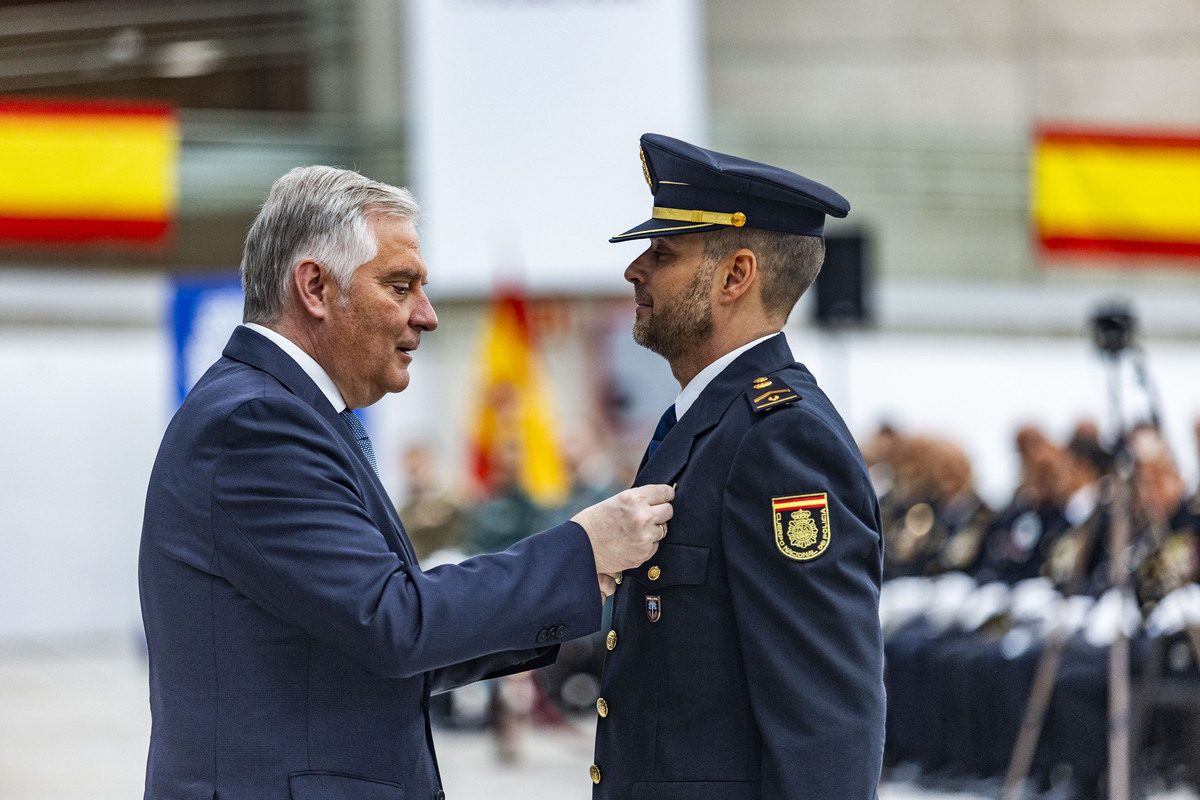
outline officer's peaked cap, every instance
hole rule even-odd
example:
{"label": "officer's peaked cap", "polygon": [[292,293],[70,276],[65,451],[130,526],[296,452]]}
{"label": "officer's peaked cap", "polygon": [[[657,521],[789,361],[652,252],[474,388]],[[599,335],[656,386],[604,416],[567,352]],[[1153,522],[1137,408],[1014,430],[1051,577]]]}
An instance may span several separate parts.
{"label": "officer's peaked cap", "polygon": [[850,208],[848,201],[829,187],[789,171],[738,157],[719,153],[659,134],[647,133],[641,137],[641,155],[644,173],[654,199],[651,219],[611,238],[610,242],[711,231],[731,226],[763,229],[788,233],[822,236],[826,216],[845,218]]}

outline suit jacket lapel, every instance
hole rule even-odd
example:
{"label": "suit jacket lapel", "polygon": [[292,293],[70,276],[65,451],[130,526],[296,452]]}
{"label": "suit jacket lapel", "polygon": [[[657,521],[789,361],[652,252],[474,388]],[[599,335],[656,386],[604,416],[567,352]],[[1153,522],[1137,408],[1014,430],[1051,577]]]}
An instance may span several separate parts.
{"label": "suit jacket lapel", "polygon": [[295,395],[307,403],[326,420],[360,460],[368,477],[367,491],[375,492],[377,502],[385,509],[388,525],[382,520],[375,520],[389,542],[389,546],[409,563],[415,566],[417,561],[397,512],[374,470],[370,465],[349,428],[334,409],[326,396],[298,364],[271,341],[248,328],[239,325],[234,331],[223,353],[227,357],[247,364],[268,373]]}
{"label": "suit jacket lapel", "polygon": [[731,405],[754,379],[795,363],[785,337],[781,334],[757,345],[739,356],[708,384],[692,406],[668,434],[653,456],[639,472],[634,482],[635,486],[656,483],[673,483],[688,462],[693,444],[696,438],[716,425]]}

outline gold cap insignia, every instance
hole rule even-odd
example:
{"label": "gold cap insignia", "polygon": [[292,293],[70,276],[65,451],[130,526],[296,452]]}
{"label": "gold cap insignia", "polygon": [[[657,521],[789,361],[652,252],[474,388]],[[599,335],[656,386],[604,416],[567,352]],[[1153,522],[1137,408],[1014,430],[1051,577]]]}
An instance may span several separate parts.
{"label": "gold cap insignia", "polygon": [[655,192],[655,188],[645,153],[644,148],[639,148],[639,152],[645,179],[653,196]]}
{"label": "gold cap insignia", "polygon": [[788,558],[799,561],[809,561],[821,555],[827,549],[831,536],[827,493],[812,494],[772,498],[772,512],[776,544],[781,553]]}
{"label": "gold cap insignia", "polygon": [[799,400],[800,396],[778,378],[761,377],[755,380],[747,391],[748,396],[755,411],[762,412]]}

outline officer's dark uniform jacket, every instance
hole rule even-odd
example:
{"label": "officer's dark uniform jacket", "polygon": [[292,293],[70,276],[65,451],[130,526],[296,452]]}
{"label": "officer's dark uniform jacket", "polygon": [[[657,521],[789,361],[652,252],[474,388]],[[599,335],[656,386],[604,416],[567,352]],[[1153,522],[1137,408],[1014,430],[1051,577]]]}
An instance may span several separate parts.
{"label": "officer's dark uniform jacket", "polygon": [[806,368],[795,362],[783,334],[743,352],[706,387],[637,476],[636,484],[676,483],[673,520],[657,554],[638,569],[625,572],[615,594],[602,683],[593,782],[595,800],[675,800],[799,798],[846,800],[873,798],[881,766],[884,727],[881,635],[877,611],[882,560],[878,502],[859,452],[845,424]]}

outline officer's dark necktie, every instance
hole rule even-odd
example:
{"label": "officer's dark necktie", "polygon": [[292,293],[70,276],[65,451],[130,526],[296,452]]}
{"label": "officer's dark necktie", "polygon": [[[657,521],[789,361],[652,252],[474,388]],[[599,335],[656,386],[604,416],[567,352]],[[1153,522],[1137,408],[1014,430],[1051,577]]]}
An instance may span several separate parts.
{"label": "officer's dark necktie", "polygon": [[653,455],[677,421],[675,407],[674,403],[665,410],[659,421],[647,450],[647,460]]}
{"label": "officer's dark necktie", "polygon": [[378,469],[374,452],[367,432],[356,414],[351,409],[346,409],[339,414],[351,431],[360,449],[378,476]]}

